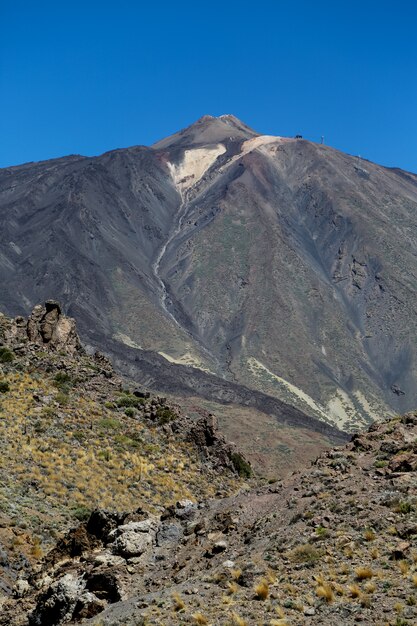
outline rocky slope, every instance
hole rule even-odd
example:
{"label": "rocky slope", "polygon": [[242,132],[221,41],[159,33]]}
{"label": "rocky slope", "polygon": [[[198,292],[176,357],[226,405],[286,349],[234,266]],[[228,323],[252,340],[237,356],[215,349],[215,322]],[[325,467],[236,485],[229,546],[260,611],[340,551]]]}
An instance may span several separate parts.
{"label": "rocky slope", "polygon": [[30,572],[32,566],[51,546],[55,539],[79,519],[86,518],[95,507],[109,507],[115,511],[138,509],[155,513],[183,498],[199,499],[235,492],[251,471],[250,466],[232,444],[227,443],[218,431],[215,417],[203,409],[191,418],[176,405],[129,385],[129,381],[115,374],[108,360],[101,354],[87,355],[80,344],[74,320],[63,315],[57,301],[47,301],[45,306],[37,305],[29,318],[10,319],[0,314],[0,594],[3,601],[19,573]]}
{"label": "rocky slope", "polygon": [[[168,362],[186,365],[199,390],[210,388],[211,400],[224,401],[224,394],[241,405],[240,392],[223,391],[229,382],[290,403],[308,415],[348,431],[381,416],[410,409],[417,405],[415,345],[417,251],[415,235],[417,224],[417,177],[409,173],[383,167],[304,140],[260,135],[230,115],[217,118],[205,116],[190,127],[148,148],[141,146],[110,152],[95,158],[75,156],[0,170],[0,277],[3,287],[0,304],[8,314],[24,314],[40,299],[55,295],[68,304],[68,313],[79,318],[82,339],[118,357],[130,345],[128,369],[154,386],[169,387],[176,372]],[[205,380],[205,372],[211,372],[219,381]]]}
{"label": "rocky slope", "polygon": [[104,626],[151,624],[196,624],[231,625],[268,624],[272,626],[322,624],[410,626],[417,622],[417,412],[370,427],[369,432],[354,436],[350,443],[325,453],[306,471],[295,472],[284,480],[227,498],[200,502],[180,501],[157,515],[150,515],[141,509],[121,514],[97,511],[60,541],[30,578],[17,583],[14,599],[5,606],[1,623],[12,626],[71,623],[81,623]]}

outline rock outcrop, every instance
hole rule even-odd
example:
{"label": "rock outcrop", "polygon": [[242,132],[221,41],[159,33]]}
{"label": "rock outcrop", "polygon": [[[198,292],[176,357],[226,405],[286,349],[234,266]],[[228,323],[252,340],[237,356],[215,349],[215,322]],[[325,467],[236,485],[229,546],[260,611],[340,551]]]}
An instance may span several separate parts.
{"label": "rock outcrop", "polygon": [[59,302],[53,300],[47,300],[43,305],[39,304],[34,307],[30,316],[27,320],[20,315],[13,320],[9,320],[1,314],[0,321],[0,341],[14,348],[19,348],[19,344],[28,342],[46,349],[72,355],[83,351],[76,327],[75,319],[63,315]]}

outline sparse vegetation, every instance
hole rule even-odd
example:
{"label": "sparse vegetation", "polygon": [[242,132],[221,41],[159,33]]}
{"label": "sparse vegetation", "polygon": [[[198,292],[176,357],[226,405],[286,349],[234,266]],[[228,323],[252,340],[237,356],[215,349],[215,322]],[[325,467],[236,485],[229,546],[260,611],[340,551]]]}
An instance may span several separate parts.
{"label": "sparse vegetation", "polygon": [[374,574],[371,568],[367,567],[358,567],[355,571],[355,575],[358,581],[359,580],[371,579]]}
{"label": "sparse vegetation", "polygon": [[238,453],[234,452],[231,456],[231,460],[238,474],[243,478],[250,478],[252,474],[252,469],[248,462]]}
{"label": "sparse vegetation", "polygon": [[290,558],[293,562],[300,563],[311,563],[316,561],[320,558],[321,554],[313,545],[309,544],[304,544],[296,547],[290,554]]}
{"label": "sparse vegetation", "polygon": [[[153,566],[148,569],[143,584],[139,575],[148,556],[145,552],[139,566],[131,557],[115,569],[116,576],[136,576],[135,585],[143,585],[144,597],[137,624],[266,624],[278,626],[308,622],[333,623],[359,615],[382,624],[380,606],[389,607],[392,626],[396,619],[412,623],[416,604],[417,556],[410,533],[415,523],[415,503],[411,489],[397,489],[394,479],[388,490],[385,478],[396,467],[389,457],[406,458],[414,444],[408,423],[397,420],[399,432],[406,431],[407,439],[401,452],[397,431],[381,453],[381,439],[371,430],[372,451],[366,439],[357,453],[351,443],[348,452],[338,449],[321,456],[310,471],[294,474],[271,488],[266,479],[253,479],[258,489],[245,493],[251,486],[211,468],[210,461],[203,467],[194,448],[173,433],[167,438],[162,424],[176,419],[179,428],[185,416],[159,398],[139,399],[115,381],[86,372],[88,357],[77,363],[58,354],[42,356],[44,369],[18,367],[20,358],[17,350],[16,362],[3,368],[2,380],[9,388],[0,396],[0,440],[2,444],[0,510],[5,519],[10,519],[10,535],[6,547],[10,556],[34,563],[50,550],[52,537],[61,537],[61,528],[87,521],[93,508],[118,509],[118,524],[134,523],[148,512],[164,515],[163,521],[155,521],[156,544],[153,535],[148,550]],[[94,539],[75,565],[78,573],[95,561],[94,571],[100,572],[102,556],[117,553],[109,542],[98,548]],[[69,543],[70,549],[91,541],[81,526]],[[161,528],[179,536],[166,551],[158,536]],[[376,471],[375,450],[389,458],[384,472]],[[236,501],[221,498],[240,488]],[[205,501],[193,506],[178,500]],[[374,489],[380,484],[384,486],[377,498]],[[136,512],[124,518],[121,511]],[[349,466],[339,461],[348,457]],[[158,585],[164,576],[168,584]]]}
{"label": "sparse vegetation", "polygon": [[8,382],[6,381],[0,381],[0,393],[6,393],[10,390],[10,386]]}
{"label": "sparse vegetation", "polygon": [[255,595],[258,599],[262,600],[266,600],[268,598],[269,592],[269,587],[267,579],[263,579],[256,583],[254,587]]}
{"label": "sparse vegetation", "polygon": [[14,353],[8,348],[4,346],[0,346],[0,363],[10,363],[14,361],[15,357]]}
{"label": "sparse vegetation", "polygon": [[323,585],[319,585],[316,589],[316,595],[324,600],[328,603],[332,602],[334,599],[334,593],[332,587],[328,584],[321,584]]}

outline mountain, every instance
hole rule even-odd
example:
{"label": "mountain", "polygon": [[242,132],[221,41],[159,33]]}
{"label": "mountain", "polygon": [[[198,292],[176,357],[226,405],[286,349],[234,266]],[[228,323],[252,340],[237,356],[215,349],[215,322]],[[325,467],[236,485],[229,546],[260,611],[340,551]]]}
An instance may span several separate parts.
{"label": "mountain", "polygon": [[[397,169],[389,169],[306,140],[260,135],[231,115],[205,116],[191,126],[149,147],[140,146],[112,151],[97,157],[72,156],[0,170],[0,307],[10,315],[26,314],[39,299],[57,298],[68,304],[67,313],[77,318],[83,340],[113,356],[129,375],[152,388],[206,398],[220,404],[251,405],[267,414],[276,411],[279,419],[294,424],[303,413],[315,433],[332,426],[348,432],[383,416],[408,410],[417,405],[416,368],[417,176]],[[288,404],[300,411],[291,419]]]}

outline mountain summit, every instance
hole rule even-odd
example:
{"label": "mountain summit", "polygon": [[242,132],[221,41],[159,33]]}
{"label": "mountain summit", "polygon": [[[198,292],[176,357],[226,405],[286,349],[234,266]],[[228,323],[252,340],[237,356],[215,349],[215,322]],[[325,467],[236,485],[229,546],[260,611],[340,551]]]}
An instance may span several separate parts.
{"label": "mountain summit", "polygon": [[[78,319],[82,339],[111,353],[132,374],[167,391],[204,395],[207,399],[260,409],[294,425],[309,422],[318,433],[334,426],[348,432],[392,412],[403,412],[417,406],[416,368],[417,176],[403,171],[385,168],[322,145],[298,139],[260,135],[231,115],[217,117],[205,116],[190,126],[153,146],[116,150],[94,158],[71,157],[0,170],[0,275],[3,286],[0,304],[10,314],[24,314],[39,298],[47,300],[52,294],[69,304],[68,313]],[[289,404],[299,408],[299,414],[285,409]]]}
{"label": "mountain summit", "polygon": [[242,122],[233,115],[222,115],[218,117],[214,117],[209,115],[204,115],[191,125],[175,134],[154,144],[152,148],[159,149],[169,148],[175,146],[187,146],[203,144],[208,144],[239,139],[249,139],[258,135],[255,131]]}

